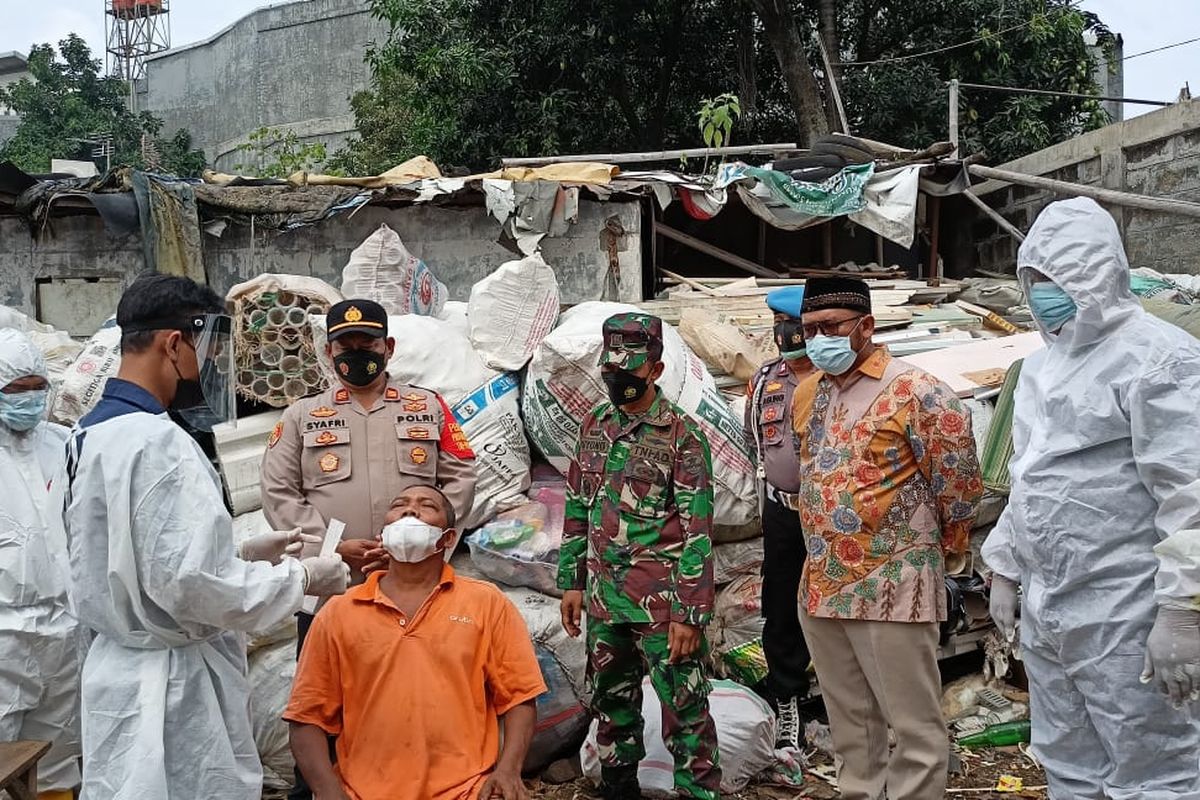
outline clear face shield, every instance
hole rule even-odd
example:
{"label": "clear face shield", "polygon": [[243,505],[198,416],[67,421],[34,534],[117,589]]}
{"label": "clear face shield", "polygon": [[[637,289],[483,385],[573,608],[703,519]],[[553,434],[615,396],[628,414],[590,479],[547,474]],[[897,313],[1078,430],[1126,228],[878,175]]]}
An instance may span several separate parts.
{"label": "clear face shield", "polygon": [[177,397],[172,407],[187,424],[197,430],[210,431],[216,424],[236,420],[236,401],[234,380],[234,360],[231,317],[224,314],[205,314],[191,317],[179,329],[188,336],[195,350],[198,369],[198,391],[193,387],[182,392],[186,397]]}

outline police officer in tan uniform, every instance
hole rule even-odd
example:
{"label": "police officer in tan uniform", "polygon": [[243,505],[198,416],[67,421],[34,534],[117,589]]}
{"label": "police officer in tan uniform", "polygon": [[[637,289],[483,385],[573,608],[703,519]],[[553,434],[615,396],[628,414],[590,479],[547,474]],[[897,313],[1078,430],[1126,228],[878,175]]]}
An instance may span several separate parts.
{"label": "police officer in tan uniform", "polygon": [[[331,518],[347,525],[337,551],[351,568],[355,584],[363,582],[366,572],[386,566],[386,553],[375,538],[382,530],[389,507],[402,489],[414,484],[435,484],[452,503],[458,519],[464,519],[471,508],[475,486],[474,453],[444,400],[435,392],[391,380],[385,371],[396,342],[387,336],[387,315],[379,303],[351,298],[334,305],[327,315],[328,351],[341,384],[291,405],[270,435],[261,470],[262,505],[267,522],[281,530],[296,528],[323,537]],[[302,613],[298,615],[299,651],[313,617]],[[297,787],[291,798],[311,797],[297,772]]]}
{"label": "police officer in tan uniform", "polygon": [[764,555],[761,606],[764,621],[763,646],[769,669],[765,687],[778,712],[777,746],[798,748],[803,736],[797,702],[809,694],[808,668],[810,657],[799,622],[798,591],[807,550],[801,529],[798,512],[799,464],[793,441],[791,419],[792,395],[798,385],[815,371],[806,353],[800,318],[803,286],[777,288],[766,296],[767,306],[774,312],[776,341],[781,357],[762,366],[750,382],[745,424],[752,452],[757,455],[759,477],[764,495],[762,517]]}

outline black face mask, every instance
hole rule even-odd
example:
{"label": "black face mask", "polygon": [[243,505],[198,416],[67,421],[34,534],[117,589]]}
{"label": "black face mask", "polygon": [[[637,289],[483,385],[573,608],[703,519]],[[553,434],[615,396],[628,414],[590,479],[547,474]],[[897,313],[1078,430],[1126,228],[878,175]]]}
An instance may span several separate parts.
{"label": "black face mask", "polygon": [[635,403],[645,395],[649,387],[649,380],[637,376],[630,372],[624,370],[604,371],[601,376],[608,389],[609,398],[616,407]]}
{"label": "black face mask", "polygon": [[781,354],[793,353],[804,350],[806,344],[803,332],[803,324],[800,320],[788,319],[775,322],[774,329],[775,341]]}
{"label": "black face mask", "polygon": [[386,365],[386,356],[370,350],[355,349],[346,351],[334,357],[333,362],[341,379],[354,386],[363,387],[370,385],[384,372]]}

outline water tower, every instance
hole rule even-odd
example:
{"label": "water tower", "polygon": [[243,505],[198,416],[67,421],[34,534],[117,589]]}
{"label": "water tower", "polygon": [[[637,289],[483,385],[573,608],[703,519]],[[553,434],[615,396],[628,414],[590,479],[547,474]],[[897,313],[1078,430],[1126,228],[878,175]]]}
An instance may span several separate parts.
{"label": "water tower", "polygon": [[148,56],[170,48],[169,0],[105,0],[105,11],[107,42],[106,68],[109,74],[121,77],[130,84],[130,110],[135,110],[135,81],[145,76],[145,63]]}

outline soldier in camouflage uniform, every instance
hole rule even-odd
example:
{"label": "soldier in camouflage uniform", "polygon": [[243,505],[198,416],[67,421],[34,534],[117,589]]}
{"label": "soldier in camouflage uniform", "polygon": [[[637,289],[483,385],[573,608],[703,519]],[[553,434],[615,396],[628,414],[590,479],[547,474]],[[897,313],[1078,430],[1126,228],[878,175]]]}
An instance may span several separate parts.
{"label": "soldier in camouflage uniform", "polygon": [[583,421],[575,456],[569,471],[565,527],[557,583],[563,591],[563,624],[570,636],[578,636],[585,589],[591,708],[599,723],[597,738],[602,766],[601,797],[622,800],[638,797],[637,766],[644,756],[641,680],[647,669],[662,706],[663,737],[675,761],[674,783],[682,796],[712,800],[719,796],[720,779],[715,725],[709,713],[703,629],[713,614],[714,588],[710,534],[713,505],[711,456],[706,438],[693,421],[657,391],[655,384],[662,372],[662,320],[645,314],[629,313],[611,316],[603,325],[604,349],[599,363],[612,402],[599,405]]}

